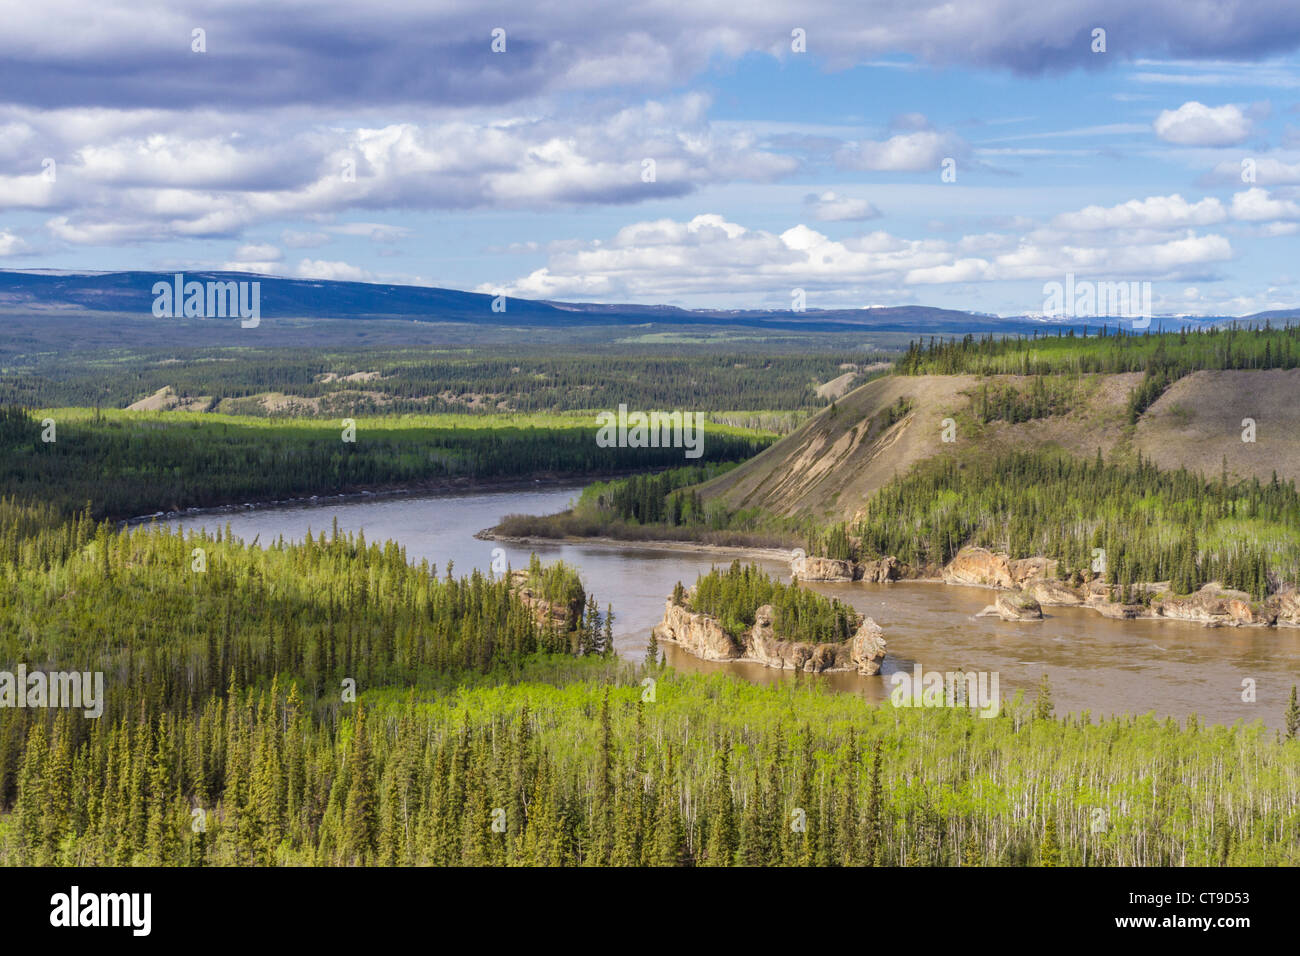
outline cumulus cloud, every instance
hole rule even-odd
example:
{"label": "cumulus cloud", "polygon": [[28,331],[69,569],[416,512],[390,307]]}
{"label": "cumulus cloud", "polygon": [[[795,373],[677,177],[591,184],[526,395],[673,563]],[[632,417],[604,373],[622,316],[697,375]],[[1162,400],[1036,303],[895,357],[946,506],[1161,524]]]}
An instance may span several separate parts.
{"label": "cumulus cloud", "polygon": [[876,171],[909,172],[938,169],[943,159],[964,153],[966,149],[962,140],[953,134],[930,130],[921,130],[914,132],[897,134],[885,140],[862,140],[848,144],[835,155],[836,162],[841,168]]}
{"label": "cumulus cloud", "polygon": [[28,249],[27,243],[18,236],[6,230],[0,230],[0,257],[16,255],[25,251]]}
{"label": "cumulus cloud", "polygon": [[1104,229],[1133,228],[1163,229],[1216,224],[1227,219],[1227,212],[1218,198],[1209,197],[1191,204],[1180,195],[1174,194],[1169,196],[1150,197],[1140,200],[1133,200],[1111,207],[1089,206],[1080,211],[1061,214],[1054,218],[1053,225],[1063,228],[1087,231]]}
{"label": "cumulus cloud", "polygon": [[802,223],[779,233],[750,229],[713,213],[682,221],[665,219],[628,224],[608,240],[595,240],[551,255],[546,265],[508,284],[480,286],[480,291],[541,298],[586,298],[610,300],[643,297],[722,295],[740,292],[786,294],[794,287],[839,290],[889,285],[922,286],[968,282],[1055,278],[1069,272],[1107,278],[1171,278],[1201,274],[1206,267],[1232,258],[1232,248],[1226,237],[1183,230],[1130,229],[1118,231],[1041,229],[1018,236],[980,235],[954,241],[904,238],[880,231],[836,241]]}
{"label": "cumulus cloud", "polygon": [[1154,131],[1160,139],[1178,145],[1210,147],[1236,145],[1247,139],[1252,131],[1252,123],[1238,106],[1230,104],[1218,107],[1209,107],[1197,101],[1189,101],[1176,109],[1162,111],[1153,124]]}
{"label": "cumulus cloud", "polygon": [[1231,207],[1233,218],[1245,222],[1257,222],[1300,219],[1300,203],[1293,201],[1274,198],[1266,190],[1259,188],[1252,188],[1233,195]]}
{"label": "cumulus cloud", "polygon": [[282,255],[281,251],[273,245],[261,243],[242,244],[235,250],[234,259],[224,262],[221,267],[223,271],[274,274],[280,271]]}
{"label": "cumulus cloud", "polygon": [[[741,180],[772,181],[798,171],[798,158],[764,149],[748,131],[715,129],[707,118],[708,98],[697,93],[593,114],[579,121],[548,115],[286,132],[267,128],[251,136],[231,134],[216,140],[206,133],[191,141],[184,126],[159,137],[124,121],[111,128],[111,146],[73,146],[66,141],[80,134],[82,113],[45,117],[41,134],[57,154],[71,156],[62,164],[57,185],[38,174],[0,175],[0,208],[33,208],[61,212],[47,223],[52,236],[72,244],[96,244],[193,237],[235,237],[250,226],[289,217],[327,217],[352,210],[510,208],[536,209],[585,204],[623,204],[686,195],[708,184]],[[378,243],[408,237],[410,229],[374,222],[354,222],[297,231],[286,244],[304,248],[320,244],[320,234],[364,236]]]}
{"label": "cumulus cloud", "polygon": [[298,264],[295,271],[296,276],[302,278],[349,281],[369,281],[374,278],[371,273],[361,268],[342,261],[315,260],[304,258]]}
{"label": "cumulus cloud", "polygon": [[862,221],[880,217],[882,213],[867,200],[839,195],[831,190],[820,194],[809,194],[805,199],[805,208],[812,217],[820,221]]}

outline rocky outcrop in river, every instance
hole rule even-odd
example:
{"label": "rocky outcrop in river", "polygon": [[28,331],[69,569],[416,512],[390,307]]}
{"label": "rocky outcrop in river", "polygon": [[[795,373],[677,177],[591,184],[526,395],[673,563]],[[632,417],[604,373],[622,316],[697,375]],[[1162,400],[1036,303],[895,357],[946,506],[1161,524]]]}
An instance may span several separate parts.
{"label": "rocky outcrop in river", "polygon": [[998,594],[993,605],[988,606],[975,616],[997,616],[1006,621],[1040,621],[1044,618],[1040,603],[1030,595],[1017,589]]}
{"label": "rocky outcrop in river", "polygon": [[1212,583],[1206,585],[1199,591],[1187,597],[1168,597],[1152,604],[1159,617],[1194,621],[1213,626],[1266,625],[1276,623],[1277,611],[1270,609],[1267,603],[1260,605],[1253,603],[1248,593],[1222,588]]}
{"label": "rocky outcrop in river", "polygon": [[887,556],[875,561],[858,562],[824,557],[806,556],[800,553],[791,560],[791,573],[801,581],[812,582],[840,583],[855,581],[864,581],[872,583],[882,583],[899,579],[903,568],[895,557]]}
{"label": "rocky outcrop in river", "polygon": [[861,574],[855,562],[824,557],[806,556],[801,553],[795,556],[791,563],[791,573],[802,581],[833,582],[848,582],[860,579]]}
{"label": "rocky outcrop in river", "polygon": [[773,625],[773,608],[767,604],[757,609],[754,626],[738,640],[728,633],[715,618],[674,603],[671,597],[667,600],[663,619],[654,629],[656,640],[674,643],[701,659],[712,661],[748,660],[772,667],[813,672],[855,671],[866,676],[877,675],[886,652],[883,630],[870,617],[861,620],[854,635],[845,641],[836,643],[819,643],[782,640],[775,635]]}
{"label": "rocky outcrop in river", "polygon": [[656,640],[676,643],[695,656],[708,661],[724,661],[740,659],[744,650],[720,624],[716,619],[707,615],[691,611],[686,607],[675,604],[668,598],[664,618],[654,629]]}
{"label": "rocky outcrop in river", "polygon": [[902,564],[891,555],[874,561],[858,562],[808,556],[792,561],[792,570],[803,581],[863,581],[870,582],[939,577],[944,583],[991,588],[1009,593],[999,596],[978,616],[996,616],[1009,621],[1040,620],[1043,606],[1084,606],[1112,619],[1161,618],[1191,621],[1208,626],[1300,626],[1300,591],[1290,588],[1271,595],[1263,602],[1253,600],[1250,595],[1211,582],[1192,595],[1173,595],[1169,582],[1142,583],[1129,588],[1141,598],[1129,604],[1117,600],[1116,589],[1097,578],[1060,580],[1056,561],[1041,556],[1019,559],[978,546],[962,548],[942,569],[915,569]]}

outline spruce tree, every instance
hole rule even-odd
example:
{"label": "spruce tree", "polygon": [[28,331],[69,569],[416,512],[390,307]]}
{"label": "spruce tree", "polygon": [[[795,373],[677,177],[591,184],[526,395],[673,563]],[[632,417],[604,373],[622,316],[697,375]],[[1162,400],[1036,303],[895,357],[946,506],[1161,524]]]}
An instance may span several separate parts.
{"label": "spruce tree", "polygon": [[1054,713],[1054,704],[1052,698],[1050,682],[1047,674],[1045,672],[1041,677],[1033,711],[1035,719],[1043,720],[1050,719]]}
{"label": "spruce tree", "polygon": [[1055,811],[1049,811],[1044,834],[1039,853],[1040,865],[1044,867],[1057,867],[1061,865],[1061,848],[1059,843],[1055,815]]}
{"label": "spruce tree", "polygon": [[343,823],[344,850],[350,859],[363,864],[371,860],[377,849],[379,824],[377,790],[372,756],[363,709],[358,703],[352,745],[349,786]]}

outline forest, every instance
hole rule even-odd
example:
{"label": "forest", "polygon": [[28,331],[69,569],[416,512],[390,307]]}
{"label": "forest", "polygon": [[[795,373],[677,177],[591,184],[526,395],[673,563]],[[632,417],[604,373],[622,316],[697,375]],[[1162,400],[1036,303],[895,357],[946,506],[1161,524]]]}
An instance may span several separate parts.
{"label": "forest", "polygon": [[352,415],[460,413],[481,415],[607,409],[625,403],[634,408],[680,408],[709,411],[786,411],[824,407],[815,387],[853,368],[889,361],[892,354],[834,349],[797,353],[782,349],[735,351],[717,347],[654,348],[623,345],[591,348],[585,355],[554,347],[477,349],[463,348],[211,348],[137,352],[47,353],[7,356],[0,370],[0,404],[40,407],[122,408],[169,386],[179,402],[197,403],[195,410],[245,415],[274,415],[264,396],[298,398],[298,414],[319,417]]}
{"label": "forest", "polygon": [[1295,583],[1300,569],[1300,498],[1293,482],[1230,479],[1227,474],[1209,479],[1184,471],[1161,470],[1138,455],[1136,464],[1080,459],[1042,449],[966,459],[930,459],[883,488],[867,503],[865,519],[852,525],[817,529],[807,537],[808,552],[847,559],[891,555],[915,567],[937,567],[949,561],[962,546],[979,545],[1020,558],[1042,555],[1059,560],[1058,575],[1090,578],[1098,547],[1106,554],[1104,577],[1123,601],[1131,597],[1133,584],[1168,581],[1176,594],[1188,594],[1212,580],[1262,599],[1284,582]]}
{"label": "forest", "polygon": [[788,585],[772,577],[756,564],[742,565],[737,559],[725,571],[717,568],[699,576],[693,588],[686,593],[679,581],[673,593],[673,601],[694,611],[715,617],[724,629],[737,638],[754,627],[756,610],[765,605],[772,605],[773,635],[780,640],[820,643],[825,642],[841,642],[851,637],[858,624],[859,615],[848,605],[799,586],[797,580]]}
{"label": "forest", "polygon": [[735,462],[667,469],[653,474],[631,476],[595,482],[585,487],[572,508],[554,515],[506,515],[493,530],[504,537],[611,537],[623,540],[697,541],[715,545],[784,546],[801,538],[808,528],[773,519],[757,508],[732,510],[723,501],[704,499],[696,486],[735,466]]}
{"label": "forest", "polygon": [[[595,476],[681,464],[683,449],[598,447],[594,417],[580,414],[519,416],[393,416],[355,419],[350,442],[344,420],[250,418],[194,412],[137,412],[61,409],[32,413],[11,406],[0,408],[0,485],[17,498],[42,498],[71,515],[89,504],[95,517],[129,518],[146,513],[398,486],[411,487],[471,478],[483,480],[572,475]],[[777,437],[772,433],[721,424],[706,424],[702,450],[704,461],[737,461],[754,455]]]}
{"label": "forest", "polygon": [[[1294,865],[1300,862],[1300,741],[1256,727],[1221,727],[1143,717],[1055,717],[1047,685],[1029,702],[1018,695],[992,720],[964,708],[898,709],[827,691],[816,679],[758,686],[728,675],[678,675],[656,664],[631,665],[599,645],[609,616],[581,614],[568,634],[542,628],[502,579],[408,563],[400,547],[334,534],[264,545],[149,527],[118,530],[86,516],[64,521],[49,505],[0,504],[0,594],[6,660],[105,670],[110,690],[102,718],[67,710],[0,708],[0,862],[9,865],[827,865]],[[577,597],[572,572],[531,563],[525,578],[561,602]]]}
{"label": "forest", "polygon": [[1286,369],[1300,367],[1300,326],[1287,324],[1277,329],[1269,323],[1247,326],[1213,326],[1169,332],[1151,331],[1133,332],[1104,325],[1083,336],[1071,329],[1028,336],[974,336],[913,342],[894,365],[898,374],[1048,375],[1066,373],[1083,374],[1146,371],[1154,364],[1168,364],[1186,372],[1205,369]]}

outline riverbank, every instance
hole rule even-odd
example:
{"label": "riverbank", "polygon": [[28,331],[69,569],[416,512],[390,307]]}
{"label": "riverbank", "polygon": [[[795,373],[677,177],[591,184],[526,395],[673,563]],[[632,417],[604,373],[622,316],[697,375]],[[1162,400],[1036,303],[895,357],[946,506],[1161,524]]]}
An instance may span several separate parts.
{"label": "riverbank", "polygon": [[566,536],[561,537],[532,535],[518,536],[498,534],[493,527],[478,532],[473,536],[480,540],[525,546],[538,545],[586,545],[666,551],[687,554],[721,553],[734,557],[789,562],[792,554],[791,549],[749,546],[713,544],[691,541],[682,541],[659,539],[633,540],[605,537]]}
{"label": "riverbank", "polygon": [[152,521],[282,508],[312,506],[349,502],[398,498],[471,496],[481,494],[527,490],[579,490],[589,483],[643,473],[639,471],[626,471],[607,475],[594,475],[579,473],[539,473],[522,477],[486,479],[462,476],[395,485],[374,485],[338,493],[241,502],[234,502],[177,510],[162,511],[129,517],[116,516],[110,519],[121,525],[132,526]]}
{"label": "riverbank", "polygon": [[1211,627],[1247,627],[1300,626],[1300,593],[1293,588],[1281,589],[1261,599],[1210,581],[1190,595],[1174,594],[1170,582],[1136,583],[1123,588],[1104,581],[1099,574],[1075,572],[1065,579],[1058,574],[1058,562],[1041,555],[1022,559],[978,547],[964,547],[942,568],[914,569],[891,556],[867,562],[799,555],[792,563],[792,572],[807,582],[844,583],[862,581],[885,583],[919,577],[947,584],[986,588],[999,592],[997,600],[980,614],[999,617],[1007,621],[1040,620],[1042,607],[1079,607],[1116,620],[1159,619],[1185,621]]}

